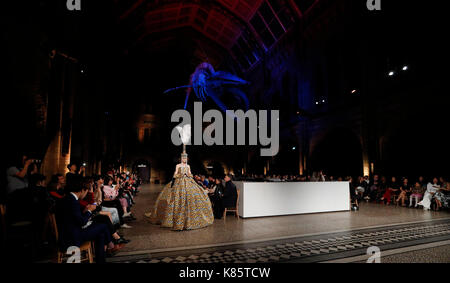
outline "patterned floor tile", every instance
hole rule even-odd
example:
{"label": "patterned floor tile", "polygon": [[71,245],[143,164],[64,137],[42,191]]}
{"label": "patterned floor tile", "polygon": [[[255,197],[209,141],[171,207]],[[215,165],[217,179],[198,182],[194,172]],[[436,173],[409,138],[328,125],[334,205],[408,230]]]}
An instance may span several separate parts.
{"label": "patterned floor tile", "polygon": [[229,246],[209,252],[196,253],[194,249],[190,255],[188,251],[183,254],[173,256],[155,255],[151,255],[152,260],[143,260],[139,259],[134,261],[127,258],[121,262],[150,263],[261,263],[285,261],[290,261],[298,259],[312,261],[317,257],[327,257],[334,258],[342,254],[348,253],[357,250],[364,254],[367,247],[374,246],[394,245],[399,247],[406,246],[413,241],[426,241],[438,236],[441,241],[443,236],[450,238],[450,220],[432,221],[426,225],[415,224],[384,227],[371,229],[338,233],[332,235],[329,234],[284,240],[277,240],[255,244],[245,248]]}

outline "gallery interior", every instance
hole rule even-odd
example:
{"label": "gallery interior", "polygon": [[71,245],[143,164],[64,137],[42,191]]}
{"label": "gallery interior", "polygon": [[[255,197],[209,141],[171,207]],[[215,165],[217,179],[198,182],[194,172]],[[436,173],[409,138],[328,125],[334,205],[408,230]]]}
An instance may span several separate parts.
{"label": "gallery interior", "polygon": [[[8,2],[2,12],[1,62],[4,70],[2,88],[3,121],[2,172],[0,195],[2,214],[2,251],[17,262],[58,262],[60,253],[57,232],[63,225],[51,215],[54,204],[77,192],[71,174],[95,193],[98,186],[120,187],[116,205],[120,220],[115,226],[111,211],[99,209],[99,202],[87,202],[87,210],[94,205],[97,212],[105,212],[113,230],[112,247],[106,248],[106,262],[129,263],[253,263],[367,262],[367,248],[378,247],[382,252],[382,263],[450,263],[450,220],[449,209],[450,173],[447,128],[449,117],[445,79],[445,10],[435,4],[417,6],[409,1],[382,1],[382,10],[369,10],[366,1],[344,0],[113,0],[82,1],[81,10],[70,10],[64,1],[41,0]],[[195,188],[205,190],[204,203],[215,220],[204,227],[177,232],[152,222],[148,216],[160,207],[164,192],[182,186],[173,175],[176,165],[183,162],[183,146],[172,143],[176,124],[172,120],[173,112],[184,109],[194,117],[195,102],[202,102],[203,113],[214,109],[227,116],[222,105],[231,110],[244,109],[245,99],[252,112],[279,110],[279,149],[274,156],[261,156],[262,144],[222,145],[185,145],[190,171],[180,178]],[[228,211],[216,212],[218,200],[213,197],[216,181],[226,190],[233,186],[238,193]],[[226,79],[209,81],[195,75],[201,67],[207,66]],[[87,261],[94,262],[100,258],[99,247],[89,244]],[[42,195],[32,192],[34,185],[44,190],[45,212],[37,201]],[[196,128],[201,134],[212,124],[210,120]],[[228,80],[229,76],[246,82],[237,86]],[[191,84],[188,97],[184,89],[167,90]],[[27,192],[13,194],[13,184]],[[104,205],[107,193],[99,188]],[[191,202],[189,190],[184,210]],[[55,199],[54,192],[67,190]],[[253,133],[249,123],[246,135]],[[17,185],[17,177],[26,187]]]}

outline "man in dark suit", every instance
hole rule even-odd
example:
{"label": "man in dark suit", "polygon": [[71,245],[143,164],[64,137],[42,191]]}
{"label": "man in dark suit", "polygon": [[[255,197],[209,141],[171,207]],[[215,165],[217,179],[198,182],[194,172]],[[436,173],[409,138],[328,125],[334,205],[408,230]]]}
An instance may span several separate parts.
{"label": "man in dark suit", "polygon": [[211,187],[209,191],[209,195],[213,208],[213,213],[215,217],[215,219],[221,219],[223,216],[224,210],[222,202],[222,198],[224,190],[224,186],[222,185],[222,181],[218,178],[214,180],[213,184]]}
{"label": "man in dark suit", "polygon": [[60,247],[63,251],[73,246],[80,247],[83,242],[90,241],[95,241],[95,247],[96,263],[105,263],[105,246],[112,244],[112,236],[106,224],[90,224],[89,226],[85,227],[92,215],[92,212],[96,209],[96,205],[88,205],[82,213],[79,200],[84,198],[87,192],[86,190],[82,188],[79,178],[74,178],[66,185],[67,195],[57,203],[56,212],[56,217],[60,238]]}
{"label": "man in dark suit", "polygon": [[232,175],[226,175],[224,181],[225,179],[225,188],[223,194],[222,202],[223,204],[223,208],[234,208],[236,207],[237,197],[237,190],[235,184],[233,184],[232,179]]}

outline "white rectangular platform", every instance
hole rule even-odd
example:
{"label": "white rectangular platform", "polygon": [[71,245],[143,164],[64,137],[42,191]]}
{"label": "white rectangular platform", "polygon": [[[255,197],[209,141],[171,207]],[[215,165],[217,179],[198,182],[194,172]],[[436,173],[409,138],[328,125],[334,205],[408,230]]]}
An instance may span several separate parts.
{"label": "white rectangular platform", "polygon": [[350,211],[350,194],[348,182],[299,182],[292,183],[288,182],[272,183],[235,182],[237,188],[240,192],[239,209],[239,215],[243,218],[247,218],[277,216],[331,212],[346,211]]}

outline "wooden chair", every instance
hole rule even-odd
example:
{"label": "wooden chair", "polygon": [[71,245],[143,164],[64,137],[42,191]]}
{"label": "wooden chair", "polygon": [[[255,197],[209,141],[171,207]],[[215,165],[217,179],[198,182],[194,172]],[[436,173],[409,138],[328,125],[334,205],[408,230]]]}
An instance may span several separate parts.
{"label": "wooden chair", "polygon": [[7,235],[6,232],[7,227],[6,220],[6,206],[4,204],[0,204],[0,211],[1,221],[2,239],[3,243],[6,243],[6,239]]}
{"label": "wooden chair", "polygon": [[241,191],[237,190],[237,199],[235,208],[225,208],[224,213],[224,220],[226,220],[227,212],[235,212],[235,216],[239,219],[239,202],[240,192]]}
{"label": "wooden chair", "polygon": [[[90,263],[94,263],[93,248],[93,246],[91,242],[86,242],[81,245],[80,249],[81,261],[82,262],[88,261]],[[55,214],[51,213],[50,212],[49,217],[50,223],[52,227],[52,229],[54,233],[57,244],[58,244],[59,240],[59,234],[57,226]],[[57,257],[57,263],[63,263],[63,258],[66,256],[64,252],[61,251],[58,246]],[[85,258],[82,254],[86,254]]]}
{"label": "wooden chair", "polygon": [[[21,240],[28,242],[22,244],[34,246],[34,242],[33,235],[32,226],[33,222],[25,220],[15,222],[13,221],[8,221],[7,216],[7,206],[4,204],[0,204],[0,208],[2,237],[2,245],[6,245],[7,238],[9,233],[17,232],[21,231],[19,233],[25,237]],[[31,238],[26,238],[29,236]],[[15,229],[15,231],[12,230]]]}

